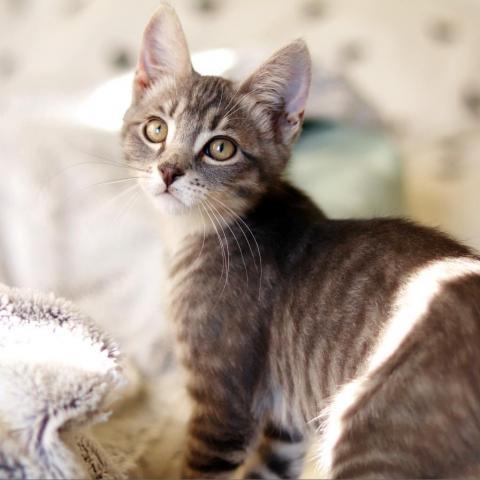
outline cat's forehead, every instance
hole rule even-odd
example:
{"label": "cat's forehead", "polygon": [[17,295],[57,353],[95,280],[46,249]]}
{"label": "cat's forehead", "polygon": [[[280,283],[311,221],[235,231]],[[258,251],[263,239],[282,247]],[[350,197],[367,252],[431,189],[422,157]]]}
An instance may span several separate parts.
{"label": "cat's forehead", "polygon": [[194,120],[204,120],[206,116],[214,109],[219,113],[226,113],[221,111],[229,102],[233,102],[237,92],[231,81],[219,77],[194,75],[190,78],[183,81],[168,77],[154,85],[142,101],[142,110],[150,111],[153,110],[159,110],[166,115],[177,118],[183,116],[194,117]]}

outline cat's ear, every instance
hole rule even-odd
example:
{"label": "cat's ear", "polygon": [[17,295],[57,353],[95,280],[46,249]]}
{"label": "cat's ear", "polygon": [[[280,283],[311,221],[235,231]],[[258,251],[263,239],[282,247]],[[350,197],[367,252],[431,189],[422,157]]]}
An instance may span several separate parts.
{"label": "cat's ear", "polygon": [[257,97],[259,101],[280,114],[279,119],[279,127],[285,144],[291,143],[296,137],[300,130],[302,123],[311,80],[311,61],[308,49],[304,41],[299,38],[274,54],[253,73],[241,86],[241,91],[245,93],[251,93]]}
{"label": "cat's ear", "polygon": [[161,78],[168,75],[177,78],[191,75],[193,71],[186,39],[182,27],[174,9],[167,3],[163,3],[150,20],[144,32],[140,54],[134,84],[134,96],[136,100],[142,97],[146,89]]}

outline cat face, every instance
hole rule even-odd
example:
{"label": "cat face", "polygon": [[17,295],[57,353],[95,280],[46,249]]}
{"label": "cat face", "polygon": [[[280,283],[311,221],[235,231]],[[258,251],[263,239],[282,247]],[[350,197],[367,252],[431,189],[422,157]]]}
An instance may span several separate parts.
{"label": "cat face", "polygon": [[253,207],[260,196],[282,173],[290,154],[290,148],[300,130],[310,79],[310,63],[307,49],[303,41],[296,41],[278,52],[241,84],[237,85],[221,77],[202,76],[194,72],[183,32],[173,9],[164,4],[152,18],[145,31],[134,87],[132,104],[125,116],[122,134],[124,150],[127,161],[146,172],[139,181],[158,206],[167,213],[176,214],[187,212],[218,213],[225,217],[229,212],[239,214]]}

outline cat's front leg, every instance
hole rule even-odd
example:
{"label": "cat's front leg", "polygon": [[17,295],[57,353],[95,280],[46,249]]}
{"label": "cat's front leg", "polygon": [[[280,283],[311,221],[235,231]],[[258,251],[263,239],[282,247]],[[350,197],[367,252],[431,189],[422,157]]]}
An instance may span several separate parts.
{"label": "cat's front leg", "polygon": [[182,478],[192,479],[207,478],[226,478],[230,479],[238,477],[235,472],[245,461],[249,448],[256,434],[256,423],[251,416],[238,413],[224,405],[216,405],[212,404],[207,409],[197,405],[190,420],[188,429],[186,450],[182,472]]}
{"label": "cat's front leg", "polygon": [[281,423],[270,420],[266,425],[263,431],[263,437],[255,455],[249,463],[246,470],[245,479],[270,479],[274,478],[287,479],[295,479],[299,478],[302,472],[305,457],[309,444],[307,435],[291,424]]}

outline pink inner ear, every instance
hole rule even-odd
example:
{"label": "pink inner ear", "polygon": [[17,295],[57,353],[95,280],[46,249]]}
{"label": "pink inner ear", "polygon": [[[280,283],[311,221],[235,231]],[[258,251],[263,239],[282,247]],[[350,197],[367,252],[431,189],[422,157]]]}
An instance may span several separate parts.
{"label": "pink inner ear", "polygon": [[134,85],[134,95],[137,100],[141,98],[145,90],[150,87],[163,76],[170,76],[177,78],[191,74],[192,68],[186,40],[180,23],[172,7],[164,2],[152,17],[146,27],[144,32],[140,54]]}
{"label": "pink inner ear", "polygon": [[298,116],[300,119],[303,118],[304,110],[308,95],[310,79],[310,67],[308,63],[300,62],[300,64],[292,65],[289,83],[286,94],[286,109],[288,113]]}
{"label": "pink inner ear", "polygon": [[138,88],[145,90],[150,85],[150,81],[148,76],[144,69],[140,67],[139,68],[136,72],[135,77],[135,82]]}
{"label": "pink inner ear", "polygon": [[294,112],[286,115],[286,119],[289,125],[293,127],[297,126],[303,119],[304,115],[304,110],[303,110],[299,112]]}

